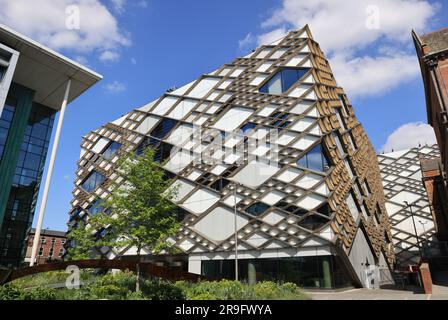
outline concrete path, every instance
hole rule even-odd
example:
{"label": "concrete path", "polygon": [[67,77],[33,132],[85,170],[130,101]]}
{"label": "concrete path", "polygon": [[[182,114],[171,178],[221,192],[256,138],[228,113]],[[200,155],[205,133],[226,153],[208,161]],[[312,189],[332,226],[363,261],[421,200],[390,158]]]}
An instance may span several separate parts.
{"label": "concrete path", "polygon": [[448,300],[448,287],[434,286],[432,295],[426,295],[416,290],[382,289],[354,289],[338,292],[307,291],[307,293],[311,296],[313,300]]}

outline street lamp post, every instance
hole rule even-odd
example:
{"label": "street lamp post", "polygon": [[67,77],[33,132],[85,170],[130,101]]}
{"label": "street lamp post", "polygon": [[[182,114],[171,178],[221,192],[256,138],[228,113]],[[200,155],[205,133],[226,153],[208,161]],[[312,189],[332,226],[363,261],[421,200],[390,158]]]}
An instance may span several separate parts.
{"label": "street lamp post", "polygon": [[411,204],[406,201],[404,201],[404,205],[405,203],[406,207],[408,207],[410,211],[413,224],[415,234],[417,243],[418,251],[419,249],[420,259],[422,259],[423,258],[421,249],[420,244],[420,242],[418,234],[416,227],[414,216],[412,208],[412,204]]}
{"label": "street lamp post", "polygon": [[426,234],[426,231],[425,226],[428,222],[429,221],[423,222],[421,220],[417,221],[422,225],[423,230],[423,234]]}
{"label": "street lamp post", "polygon": [[237,185],[235,182],[234,187],[234,233],[235,239],[234,237],[235,245],[234,244],[235,251],[235,280],[238,281],[238,244],[237,225]]}

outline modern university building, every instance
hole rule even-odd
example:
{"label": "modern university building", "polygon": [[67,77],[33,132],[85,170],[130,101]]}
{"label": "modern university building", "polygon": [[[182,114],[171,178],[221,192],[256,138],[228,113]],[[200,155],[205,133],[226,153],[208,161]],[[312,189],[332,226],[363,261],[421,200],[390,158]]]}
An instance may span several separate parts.
{"label": "modern university building", "polygon": [[[76,228],[80,220],[88,221],[88,217],[102,210],[101,201],[118,185],[126,181],[117,169],[117,160],[125,152],[141,153],[148,146],[156,150],[156,159],[179,188],[176,201],[183,224],[178,236],[168,239],[183,254],[154,256],[147,252],[149,258],[161,264],[179,266],[192,273],[229,278],[235,277],[235,244],[238,250],[239,278],[250,282],[270,279],[296,282],[304,287],[335,288],[355,285],[372,288],[391,281],[391,272],[395,258],[377,155],[344,92],[337,84],[327,60],[307,26],[269,45],[262,46],[251,53],[202,76],[178,89],[168,91],[159,98],[87,134],[83,139],[74,190],[68,232]],[[136,253],[134,248],[103,248],[98,252],[111,259]],[[107,230],[97,230],[98,237]]]}
{"label": "modern university building", "polygon": [[[18,266],[23,260],[26,248],[26,239],[32,223],[40,184],[49,144],[55,115],[61,107],[65,93],[69,92],[67,102],[71,102],[99,80],[101,76],[5,26],[0,25],[0,266]],[[71,87],[67,90],[67,83],[71,78]]]}

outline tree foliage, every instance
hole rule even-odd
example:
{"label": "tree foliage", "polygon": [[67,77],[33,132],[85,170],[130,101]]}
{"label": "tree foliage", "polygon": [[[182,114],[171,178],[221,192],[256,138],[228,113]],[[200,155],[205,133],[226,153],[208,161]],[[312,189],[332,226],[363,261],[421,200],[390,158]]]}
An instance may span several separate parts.
{"label": "tree foliage", "polygon": [[[69,250],[69,255],[78,258],[91,257],[95,250],[103,246],[113,247],[118,252],[128,247],[135,247],[139,257],[143,248],[147,249],[154,254],[159,253],[163,250],[168,251],[172,248],[166,240],[169,236],[175,235],[181,225],[177,220],[177,207],[172,201],[177,193],[177,188],[171,187],[172,181],[165,177],[165,173],[154,159],[154,151],[148,147],[141,156],[130,153],[122,157],[118,163],[118,172],[126,181],[122,186],[113,185],[113,190],[108,198],[102,204],[103,210],[95,215],[89,217],[87,226],[82,225],[70,233],[69,240],[75,240],[76,246]],[[101,230],[101,238],[94,231]]]}

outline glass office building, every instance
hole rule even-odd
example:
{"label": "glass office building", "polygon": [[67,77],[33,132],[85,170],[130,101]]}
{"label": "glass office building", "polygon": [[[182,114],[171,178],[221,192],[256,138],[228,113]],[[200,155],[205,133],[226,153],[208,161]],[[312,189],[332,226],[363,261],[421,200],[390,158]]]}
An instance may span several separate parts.
{"label": "glass office building", "polygon": [[[16,99],[8,98],[5,104],[4,110],[0,119],[1,141],[2,148],[0,154],[0,162],[16,162],[13,178],[6,205],[0,236],[0,262],[4,265],[19,265],[22,260],[25,248],[23,240],[30,229],[36,206],[38,192],[44,167],[55,114],[55,110],[38,104],[33,104],[29,113],[24,134],[20,132],[19,137],[13,136],[18,134],[15,130],[19,121],[14,121],[16,116],[21,117],[20,113],[16,112],[17,104]],[[17,155],[12,155],[5,147],[11,140],[20,140],[21,135],[23,138]]]}
{"label": "glass office building", "polygon": [[22,264],[26,248],[25,240],[31,228],[37,203],[38,195],[50,142],[55,115],[60,108],[64,97],[65,85],[71,79],[72,86],[67,103],[72,101],[100,79],[99,75],[20,34],[4,26],[0,26],[0,202],[0,267],[16,267]]}

